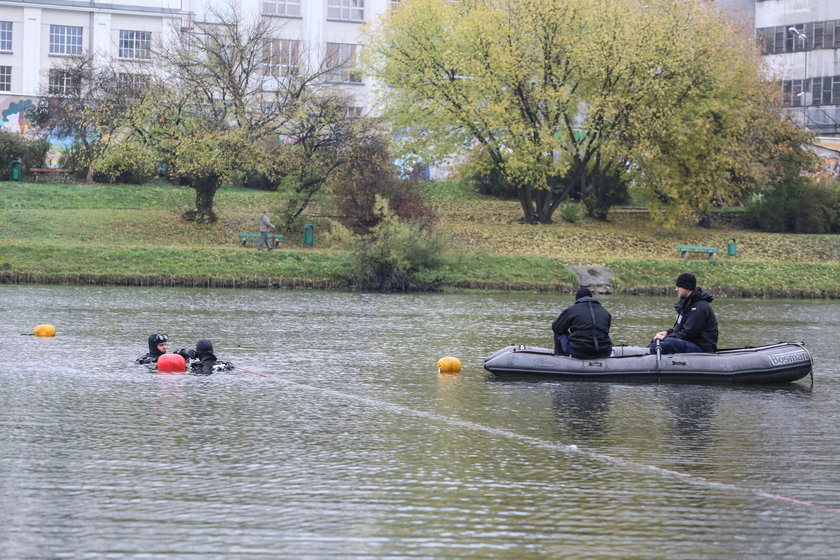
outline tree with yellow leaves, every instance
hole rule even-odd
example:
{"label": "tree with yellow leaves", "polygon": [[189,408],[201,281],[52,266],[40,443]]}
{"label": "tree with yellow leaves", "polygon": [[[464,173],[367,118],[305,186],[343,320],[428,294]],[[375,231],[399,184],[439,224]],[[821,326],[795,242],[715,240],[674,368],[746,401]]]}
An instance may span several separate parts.
{"label": "tree with yellow leaves", "polygon": [[768,179],[777,145],[789,146],[790,135],[801,135],[773,105],[774,94],[762,76],[756,46],[712,6],[699,0],[516,0],[415,0],[401,3],[366,30],[364,65],[383,85],[383,102],[388,120],[416,143],[411,150],[442,158],[478,146],[501,176],[516,186],[526,223],[548,223],[559,204],[568,199],[583,200],[592,216],[603,217],[623,185],[632,180],[652,196],[656,218],[668,222],[700,216],[712,205],[737,201],[747,189]]}

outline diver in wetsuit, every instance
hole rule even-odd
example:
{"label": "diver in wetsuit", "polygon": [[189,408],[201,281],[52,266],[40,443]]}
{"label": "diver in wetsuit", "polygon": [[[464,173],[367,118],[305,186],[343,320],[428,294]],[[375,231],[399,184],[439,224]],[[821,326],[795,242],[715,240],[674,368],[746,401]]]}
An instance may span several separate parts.
{"label": "diver in wetsuit", "polygon": [[182,348],[175,352],[185,358],[189,371],[192,373],[208,375],[216,372],[233,370],[235,366],[230,362],[218,360],[213,351],[213,346],[211,341],[205,337],[197,341],[195,350],[187,350]]}
{"label": "diver in wetsuit", "polygon": [[148,338],[148,342],[149,352],[135,360],[135,364],[155,364],[160,356],[166,353],[167,349],[166,344],[168,337],[166,334],[158,333],[153,333]]}

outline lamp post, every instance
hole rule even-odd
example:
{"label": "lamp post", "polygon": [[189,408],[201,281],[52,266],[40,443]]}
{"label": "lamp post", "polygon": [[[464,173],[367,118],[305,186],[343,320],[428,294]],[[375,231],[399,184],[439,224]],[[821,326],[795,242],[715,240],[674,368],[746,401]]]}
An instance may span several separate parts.
{"label": "lamp post", "polygon": [[801,91],[796,95],[800,98],[800,102],[802,109],[802,116],[803,126],[807,127],[807,107],[806,109],[807,93],[806,87],[808,72],[808,61],[807,36],[794,26],[789,26],[788,31],[801,41],[801,46],[804,53],[804,59],[803,76],[801,86]]}

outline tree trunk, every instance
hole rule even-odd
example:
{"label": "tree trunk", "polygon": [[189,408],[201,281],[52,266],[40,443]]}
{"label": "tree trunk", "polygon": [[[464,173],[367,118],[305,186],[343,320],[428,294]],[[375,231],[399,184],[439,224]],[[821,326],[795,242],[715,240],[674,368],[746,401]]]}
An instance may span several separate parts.
{"label": "tree trunk", "polygon": [[94,184],[94,168],[92,164],[89,164],[87,167],[86,180],[85,178],[86,184],[90,185]]}
{"label": "tree trunk", "polygon": [[194,213],[188,213],[187,217],[199,222],[214,222],[218,219],[213,210],[214,198],[219,187],[220,179],[216,174],[193,179],[192,185],[196,192],[196,209]]}
{"label": "tree trunk", "polygon": [[517,193],[523,212],[523,221],[528,224],[536,224],[536,217],[532,199],[532,190],[530,187],[522,186],[517,186]]}

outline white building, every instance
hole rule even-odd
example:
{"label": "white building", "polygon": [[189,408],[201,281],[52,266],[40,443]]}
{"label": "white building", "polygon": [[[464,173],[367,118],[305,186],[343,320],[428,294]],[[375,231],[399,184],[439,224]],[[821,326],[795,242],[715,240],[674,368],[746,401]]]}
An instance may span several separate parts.
{"label": "white building", "polygon": [[[271,46],[281,59],[301,52],[316,53],[336,64],[357,56],[359,29],[363,23],[383,13],[395,0],[127,0],[123,3],[105,3],[94,0],[0,0],[0,115],[2,126],[16,131],[25,129],[24,109],[48,85],[56,89],[63,87],[61,76],[50,72],[63,58],[83,52],[92,52],[117,60],[152,64],[149,47],[182,27],[187,28],[204,18],[209,6],[225,7],[231,1],[244,16],[269,18],[277,22],[278,36]],[[765,55],[781,81],[786,104],[808,127],[822,135],[840,135],[840,0],[717,0],[720,7],[760,41]],[[336,78],[336,82],[353,95],[359,109],[369,106],[371,82],[348,69]]]}
{"label": "white building", "polygon": [[[122,3],[68,0],[0,0],[0,112],[3,128],[20,132],[26,130],[25,112],[46,87],[60,91],[64,86],[60,72],[49,72],[66,57],[83,53],[93,53],[112,60],[131,62],[134,71],[148,61],[150,73],[154,63],[151,56],[153,46],[181,28],[188,28],[204,18],[208,8],[230,6],[225,0],[126,0]],[[359,29],[364,22],[384,12],[394,0],[233,0],[237,9],[246,17],[269,17],[277,23],[278,36],[272,46],[282,56],[292,57],[297,52],[317,53],[334,64],[356,57]],[[371,84],[352,71],[347,70],[335,76],[336,83],[352,93],[360,110],[368,105]]]}

